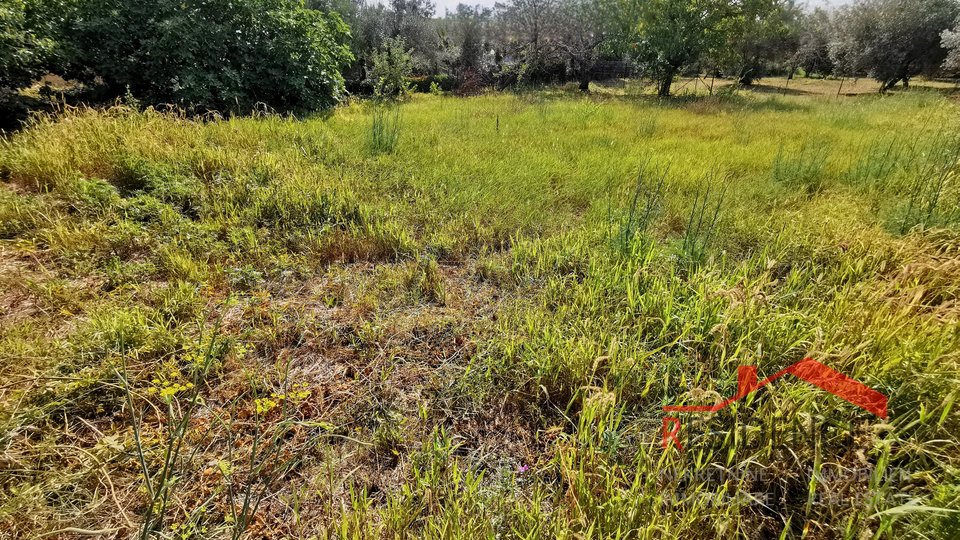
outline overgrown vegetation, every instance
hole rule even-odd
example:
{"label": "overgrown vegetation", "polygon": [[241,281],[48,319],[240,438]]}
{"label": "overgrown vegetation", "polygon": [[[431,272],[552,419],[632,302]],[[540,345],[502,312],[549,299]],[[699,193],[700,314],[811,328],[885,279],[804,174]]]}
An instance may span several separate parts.
{"label": "overgrown vegetation", "polygon": [[[933,92],[835,100],[743,94],[672,101],[549,93],[454,98],[416,95],[403,105],[403,139],[377,151],[377,109],[356,103],[307,121],[271,115],[209,120],[120,106],[109,110],[67,109],[58,117],[41,116],[0,146],[0,442],[0,537],[89,535],[167,538],[476,538],[953,537],[960,528],[960,418],[954,406],[960,375],[960,231],[956,104]],[[764,377],[809,355],[888,395],[891,415],[886,421],[796,379],[784,378],[717,414],[683,416],[682,451],[661,448],[663,405],[715,403],[736,391],[738,365],[753,365]]]}

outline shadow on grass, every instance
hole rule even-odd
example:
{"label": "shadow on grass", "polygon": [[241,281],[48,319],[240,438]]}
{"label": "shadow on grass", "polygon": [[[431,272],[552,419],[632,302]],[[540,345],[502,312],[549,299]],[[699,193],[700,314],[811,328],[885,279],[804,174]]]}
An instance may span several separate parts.
{"label": "shadow on grass", "polygon": [[767,94],[791,96],[811,96],[824,95],[822,94],[794,88],[790,88],[789,86],[778,86],[762,84],[752,84],[754,85],[745,86],[744,90],[760,94]]}
{"label": "shadow on grass", "polygon": [[228,110],[222,111],[197,108],[186,108],[182,105],[167,103],[128,102],[123,95],[104,86],[87,86],[76,83],[71,83],[64,87],[54,87],[45,94],[42,89],[37,96],[27,92],[0,91],[0,136],[19,132],[30,124],[31,114],[54,114],[66,107],[78,107],[104,110],[121,104],[142,110],[150,107],[162,113],[185,116],[195,120],[214,120],[236,116],[247,117],[263,117],[280,116],[293,118],[298,120],[313,119],[328,119],[334,114],[335,108],[311,111],[307,110],[294,113],[280,113],[260,101],[253,108],[235,111]]}

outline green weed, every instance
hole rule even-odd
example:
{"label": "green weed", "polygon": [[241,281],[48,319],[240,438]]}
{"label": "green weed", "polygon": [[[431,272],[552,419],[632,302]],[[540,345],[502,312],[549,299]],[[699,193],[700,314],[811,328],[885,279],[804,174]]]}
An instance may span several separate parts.
{"label": "green weed", "polygon": [[829,156],[829,148],[821,142],[815,142],[810,144],[803,144],[796,153],[788,151],[781,145],[773,161],[772,177],[775,182],[786,184],[794,188],[801,188],[809,194],[815,194],[822,190],[825,184],[824,173],[827,160]]}
{"label": "green weed", "polygon": [[401,128],[400,113],[400,106],[396,104],[374,104],[372,108],[372,117],[370,147],[373,154],[388,153],[393,152],[399,140]]}

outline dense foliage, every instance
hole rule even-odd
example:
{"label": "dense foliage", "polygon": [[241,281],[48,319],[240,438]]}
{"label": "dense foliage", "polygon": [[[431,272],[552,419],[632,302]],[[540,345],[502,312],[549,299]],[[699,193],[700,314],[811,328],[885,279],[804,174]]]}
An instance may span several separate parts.
{"label": "dense foliage", "polygon": [[84,81],[102,80],[114,94],[121,94],[127,89],[137,97],[153,103],[172,103],[201,110],[205,109],[249,111],[260,103],[282,111],[309,110],[333,106],[344,87],[339,67],[351,57],[345,42],[349,30],[338,15],[305,9],[293,0],[162,0],[151,2],[132,0],[81,0],[67,33],[70,37],[65,47],[69,63],[68,74]]}
{"label": "dense foliage", "polygon": [[0,90],[8,88],[16,88],[24,86],[44,73],[55,43],[44,30],[44,23],[38,10],[40,4],[35,0],[0,0]]}
{"label": "dense foliage", "polygon": [[906,85],[912,77],[921,74],[931,74],[938,70],[946,55],[946,51],[941,45],[941,33],[952,25],[960,12],[960,6],[953,0],[871,0],[860,2],[839,12],[835,37],[831,44],[831,54],[841,73],[847,75],[866,73],[882,83],[881,91],[890,89],[901,80]]}
{"label": "dense foliage", "polygon": [[719,46],[723,39],[722,26],[725,18],[729,16],[729,5],[721,0],[649,0],[643,3],[638,15],[638,59],[657,82],[657,93],[661,96],[669,95],[672,82],[677,74]]}
{"label": "dense foliage", "polygon": [[798,18],[801,13],[792,0],[744,0],[734,14],[726,22],[725,40],[717,54],[718,60],[717,64],[727,73],[743,84],[748,85],[755,79],[765,75],[770,65],[787,60],[794,51],[798,50]]}
{"label": "dense foliage", "polygon": [[412,72],[412,56],[402,37],[385,39],[381,49],[373,53],[373,65],[370,74],[370,80],[376,96],[383,98],[397,98],[402,97],[410,91],[409,79]]}

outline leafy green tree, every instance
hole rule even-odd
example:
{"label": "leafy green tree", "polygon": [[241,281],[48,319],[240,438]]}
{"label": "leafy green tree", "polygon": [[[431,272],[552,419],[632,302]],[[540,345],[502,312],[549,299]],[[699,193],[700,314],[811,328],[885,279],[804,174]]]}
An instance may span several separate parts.
{"label": "leafy green tree", "polygon": [[732,15],[723,22],[723,30],[726,40],[718,52],[719,64],[725,72],[733,75],[740,84],[749,85],[764,75],[771,64],[779,60],[784,60],[795,50],[798,36],[796,23],[800,13],[793,0],[742,0],[733,7]]}
{"label": "leafy green tree", "polygon": [[370,74],[376,97],[384,99],[401,99],[410,92],[410,78],[413,67],[412,50],[407,49],[405,41],[402,37],[395,37],[385,39],[382,48],[373,55],[373,67]]}
{"label": "leafy green tree", "polygon": [[411,52],[411,56],[414,71],[420,74],[436,73],[442,70],[442,59],[441,50],[433,16],[435,12],[435,5],[428,0],[390,0],[388,15],[392,20],[389,25],[390,31],[387,37],[403,38],[405,44]]}
{"label": "leafy green tree", "polygon": [[716,50],[724,41],[724,23],[732,14],[731,6],[725,0],[648,0],[636,6],[635,47],[637,61],[656,82],[658,96],[669,96],[673,80],[683,69],[699,61],[708,53]]}
{"label": "leafy green tree", "polygon": [[54,54],[56,44],[45,24],[42,9],[43,5],[38,0],[0,0],[0,90],[14,90],[25,86],[45,73]]}
{"label": "leafy green tree", "polygon": [[78,0],[76,13],[68,33],[67,53],[70,61],[68,74],[87,82],[102,81],[114,95],[120,95],[127,89],[140,99],[153,103],[172,103],[198,110],[209,109],[242,111],[251,110],[261,103],[281,111],[303,111],[324,108],[334,105],[344,88],[340,67],[352,58],[346,43],[350,31],[338,15],[304,8],[297,0],[156,0],[149,2],[134,0]]}
{"label": "leafy green tree", "polygon": [[[369,3],[365,0],[337,0],[324,8],[325,11],[335,11],[341,15],[350,28],[350,35],[349,44],[353,59],[349,66],[344,69],[344,76],[355,85],[368,80],[368,71],[371,66],[373,54],[381,48],[384,39],[391,35],[392,19],[385,5],[375,2]],[[309,5],[324,6],[322,2],[314,1]]]}
{"label": "leafy green tree", "polygon": [[318,6],[325,10],[339,13],[349,25],[351,32],[350,47],[355,60],[345,72],[353,88],[360,90],[371,81],[370,71],[372,67],[374,55],[383,49],[385,40],[389,38],[402,38],[411,56],[413,71],[419,74],[431,74],[447,72],[455,59],[441,33],[440,21],[432,18],[434,13],[434,4],[425,0],[392,0],[388,1],[370,0],[310,0],[310,5]]}
{"label": "leafy green tree", "polygon": [[868,74],[881,83],[880,92],[891,90],[899,81],[908,86],[910,78],[922,74],[930,74],[939,69],[947,54],[941,43],[941,34],[955,24],[960,8],[955,0],[863,0],[838,12],[834,37],[830,45],[830,55],[842,75]]}
{"label": "leafy green tree", "polygon": [[555,43],[558,10],[557,5],[559,0],[510,0],[507,4],[497,3],[495,7],[496,17],[500,24],[500,36],[506,55],[520,61],[521,65],[518,80],[523,81],[545,80],[549,78],[548,72],[558,61],[558,53]]}

